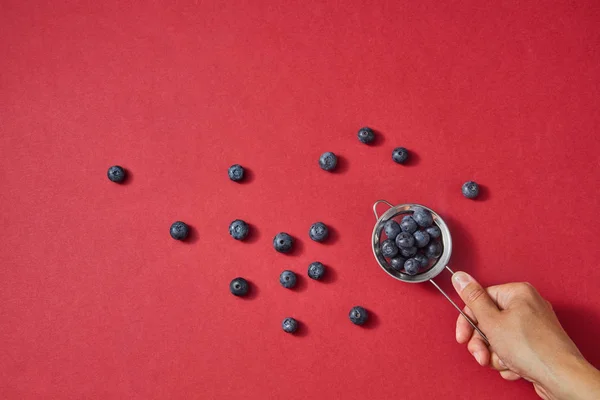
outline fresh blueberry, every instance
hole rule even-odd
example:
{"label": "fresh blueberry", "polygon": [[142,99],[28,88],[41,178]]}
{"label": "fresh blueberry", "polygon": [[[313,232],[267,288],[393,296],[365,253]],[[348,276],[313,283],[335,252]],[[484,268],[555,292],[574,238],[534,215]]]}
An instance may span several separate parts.
{"label": "fresh blueberry", "polygon": [[228,174],[229,178],[233,181],[239,181],[243,180],[244,176],[244,169],[241,165],[237,164],[235,164],[228,168]]}
{"label": "fresh blueberry", "polygon": [[398,147],[393,150],[392,157],[393,161],[397,162],[395,163],[403,164],[407,161],[409,154],[406,148],[402,147]]}
{"label": "fresh blueberry", "polygon": [[402,220],[400,224],[402,231],[407,232],[412,234],[413,233],[418,229],[418,225],[414,219],[411,216],[407,215],[402,218]]}
{"label": "fresh blueberry", "polygon": [[309,265],[308,270],[308,276],[312,279],[317,280],[321,280],[325,273],[325,267],[322,263],[318,262],[314,262]]}
{"label": "fresh blueberry", "polygon": [[309,236],[313,241],[322,242],[328,238],[329,232],[328,228],[324,223],[320,222],[315,222],[317,223],[312,224],[309,230]]}
{"label": "fresh blueberry", "polygon": [[427,267],[429,263],[429,258],[425,255],[420,253],[416,255],[415,254],[414,259],[418,261],[420,265],[420,268],[423,269]]}
{"label": "fresh blueberry", "polygon": [[416,259],[414,258],[410,258],[408,259],[407,259],[404,265],[405,272],[409,275],[415,275],[418,273],[421,266],[420,262]]}
{"label": "fresh blueberry", "polygon": [[107,174],[109,180],[113,182],[120,183],[124,181],[126,177],[126,173],[124,169],[120,166],[116,165],[117,166],[112,166],[108,169]]}
{"label": "fresh blueberry", "polygon": [[436,241],[431,243],[426,247],[425,251],[425,255],[430,258],[437,258],[441,256],[443,249],[443,247],[441,243]]}
{"label": "fresh blueberry", "polygon": [[401,231],[400,225],[395,221],[393,220],[387,220],[384,225],[384,229],[386,236],[390,239],[394,240],[396,237]]}
{"label": "fresh blueberry", "polygon": [[417,253],[418,249],[417,248],[413,246],[414,247],[401,247],[400,249],[400,253],[403,257],[407,258],[414,257]]}
{"label": "fresh blueberry", "polygon": [[398,257],[395,257],[390,260],[390,267],[396,271],[400,271],[403,269],[406,259],[400,256],[396,256]]}
{"label": "fresh blueberry", "polygon": [[281,285],[286,288],[292,288],[296,285],[297,281],[297,277],[295,273],[293,271],[285,270],[280,274],[280,276],[279,280]]}
{"label": "fresh blueberry", "polygon": [[231,293],[236,296],[244,296],[248,293],[249,289],[249,284],[244,278],[238,277],[231,281],[229,286],[230,290]]}
{"label": "fresh blueberry", "polygon": [[235,220],[230,224],[229,228],[229,232],[232,237],[237,240],[244,240],[248,235],[249,231],[249,227],[247,223],[245,221],[241,220]]}
{"label": "fresh blueberry", "polygon": [[336,155],[334,153],[330,152],[325,152],[320,156],[319,161],[320,168],[326,171],[331,171],[335,169],[337,165],[338,160]]}
{"label": "fresh blueberry", "polygon": [[180,221],[176,221],[171,225],[170,230],[170,235],[173,239],[180,240],[184,240],[188,237],[189,231],[189,227],[185,223]]}
{"label": "fresh blueberry", "polygon": [[463,196],[467,198],[472,199],[476,198],[479,194],[479,186],[476,182],[472,181],[467,181],[469,182],[465,182],[462,186],[462,192]]}
{"label": "fresh blueberry", "polygon": [[424,228],[430,227],[433,223],[433,218],[430,212],[421,208],[416,209],[414,212],[412,216],[412,217],[418,225]]}
{"label": "fresh blueberry", "polygon": [[414,244],[415,239],[413,235],[407,232],[400,232],[396,237],[395,242],[397,246],[397,247],[404,248],[409,248],[415,245]]}
{"label": "fresh blueberry", "polygon": [[273,245],[276,251],[282,253],[288,253],[292,250],[293,244],[293,238],[288,234],[284,232],[280,232],[275,236],[273,241]]}
{"label": "fresh blueberry", "polygon": [[289,333],[293,333],[297,331],[298,327],[298,322],[294,318],[288,317],[283,320],[282,324],[282,328],[285,332]]}
{"label": "fresh blueberry", "polygon": [[435,225],[426,229],[426,231],[432,239],[436,239],[440,237],[441,237],[441,231],[439,227]]}
{"label": "fresh blueberry", "polygon": [[391,258],[395,257],[398,253],[398,248],[395,243],[393,239],[387,239],[381,243],[381,252],[383,256],[387,258]]}
{"label": "fresh blueberry", "polygon": [[368,314],[367,310],[360,306],[355,306],[350,310],[349,314],[349,318],[353,324],[358,325],[364,325],[368,320]]}
{"label": "fresh blueberry", "polygon": [[373,142],[375,138],[375,135],[372,129],[368,127],[362,127],[358,132],[358,138],[361,142],[365,144],[369,144]]}
{"label": "fresh blueberry", "polygon": [[429,234],[425,231],[416,231],[413,235],[416,247],[421,248],[425,247],[429,242],[430,238]]}

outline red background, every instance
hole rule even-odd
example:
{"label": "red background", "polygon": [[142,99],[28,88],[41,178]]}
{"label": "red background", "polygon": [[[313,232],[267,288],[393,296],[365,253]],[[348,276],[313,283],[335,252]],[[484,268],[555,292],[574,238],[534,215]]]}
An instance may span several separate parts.
{"label": "red background", "polygon": [[[393,280],[378,267],[371,252],[372,202],[382,197],[394,203],[421,202],[446,217],[456,244],[450,266],[468,271],[485,284],[529,280],[553,303],[566,328],[591,362],[600,365],[599,246],[598,208],[600,97],[600,4],[596,1],[567,2],[393,1],[388,2],[258,1],[77,4],[69,1],[1,1],[0,6],[0,158],[2,235],[0,257],[0,391],[4,399],[63,398],[192,398],[497,399],[536,398],[530,384],[507,382],[475,361],[454,339],[455,310],[428,284],[412,285]],[[315,259],[327,264],[330,274],[324,283],[303,278],[297,291],[284,290],[278,283],[278,273],[287,268],[305,276],[307,265]],[[289,257],[272,251],[272,237],[280,230],[297,236],[297,250]],[[244,275],[256,288],[250,299],[237,299],[227,291],[230,279]],[[246,244],[228,236],[228,223],[239,217],[252,224],[253,236]],[[175,242],[167,235],[170,224],[179,218],[195,228],[190,243]],[[330,244],[309,241],[308,226],[321,219],[335,230]],[[346,314],[357,303],[372,311],[373,323],[365,329],[351,325]],[[318,169],[317,158],[325,150],[341,155],[340,171],[332,174]],[[479,202],[462,198],[459,186],[471,178],[486,186]],[[357,142],[356,130],[366,124],[381,132],[377,145],[369,147]],[[106,169],[120,163],[132,173],[127,185],[108,182]],[[227,166],[240,162],[251,171],[247,184],[228,181]],[[413,151],[413,162],[405,167],[391,162],[391,149],[402,145]],[[279,326],[285,316],[294,316],[304,324],[298,336],[286,335]],[[439,278],[449,288],[447,273]]]}

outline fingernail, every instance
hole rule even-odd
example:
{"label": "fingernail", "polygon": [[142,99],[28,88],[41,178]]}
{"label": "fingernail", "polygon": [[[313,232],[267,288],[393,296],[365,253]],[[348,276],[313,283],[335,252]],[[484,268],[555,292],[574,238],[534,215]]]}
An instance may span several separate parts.
{"label": "fingernail", "polygon": [[469,275],[463,272],[456,272],[452,277],[453,286],[454,286],[457,291],[458,292],[462,292],[462,291],[469,283],[473,281],[472,277]]}
{"label": "fingernail", "polygon": [[502,368],[506,368],[506,366],[504,362],[500,359],[498,359],[499,366],[500,365]]}
{"label": "fingernail", "polygon": [[473,354],[474,357],[480,365],[484,365],[482,363],[482,357],[480,352],[479,351],[475,351]]}

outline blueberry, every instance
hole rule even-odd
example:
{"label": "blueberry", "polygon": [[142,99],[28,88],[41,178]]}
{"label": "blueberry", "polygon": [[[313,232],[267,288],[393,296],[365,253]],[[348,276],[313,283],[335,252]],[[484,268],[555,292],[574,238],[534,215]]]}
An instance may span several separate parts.
{"label": "blueberry", "polygon": [[432,239],[436,239],[440,237],[441,237],[441,231],[439,227],[435,225],[426,229],[426,231]]}
{"label": "blueberry", "polygon": [[228,168],[228,174],[229,178],[233,181],[239,181],[243,180],[244,176],[244,169],[241,165],[237,164],[235,164]]}
{"label": "blueberry", "polygon": [[180,240],[184,240],[188,237],[189,231],[189,227],[185,223],[180,221],[176,221],[171,225],[170,230],[170,235],[173,239]]}
{"label": "blueberry", "polygon": [[467,198],[472,199],[476,198],[479,194],[479,186],[476,182],[472,181],[467,181],[469,182],[465,182],[462,186],[462,194]]}
{"label": "blueberry", "polygon": [[391,258],[395,257],[398,253],[398,248],[395,243],[393,239],[387,239],[381,243],[381,252],[383,256],[387,258]]}
{"label": "blueberry", "polygon": [[425,255],[420,253],[416,255],[413,258],[419,262],[421,270],[427,267],[429,263],[429,258]]}
{"label": "blueberry", "polygon": [[369,144],[373,142],[375,138],[375,135],[372,129],[368,127],[362,127],[358,132],[358,138],[361,142],[365,144]]}
{"label": "blueberry", "polygon": [[320,222],[315,222],[317,223],[312,224],[309,230],[309,236],[313,241],[322,242],[328,238],[329,232],[328,228],[324,223]]}
{"label": "blueberry", "polygon": [[280,276],[279,280],[281,285],[286,288],[292,288],[296,285],[297,281],[297,277],[295,273],[293,271],[285,270],[280,274]]}
{"label": "blueberry", "polygon": [[407,161],[409,155],[407,149],[403,147],[398,147],[393,150],[392,154],[392,158],[396,163],[403,164]]}
{"label": "blueberry", "polygon": [[325,266],[321,263],[317,261],[310,264],[308,268],[308,275],[311,279],[318,280],[322,279],[325,273]]}
{"label": "blueberry", "polygon": [[288,234],[284,232],[280,232],[275,236],[273,241],[273,245],[276,251],[282,253],[288,253],[292,250],[293,244],[293,238]]}
{"label": "blueberry", "polygon": [[414,257],[417,253],[417,248],[413,246],[414,247],[404,247],[400,248],[400,253],[403,257],[407,258]]}
{"label": "blueberry", "polygon": [[415,239],[412,234],[411,234],[407,232],[400,232],[397,236],[395,240],[396,245],[401,248],[409,248],[415,245],[414,244]]}
{"label": "blueberry", "polygon": [[236,296],[244,296],[248,293],[249,289],[249,284],[244,278],[238,277],[231,281],[229,286],[230,290],[231,293]]}
{"label": "blueberry", "polygon": [[338,160],[336,155],[334,153],[330,152],[325,152],[320,156],[319,160],[319,164],[320,168],[326,171],[331,171],[335,169],[337,165]]}
{"label": "blueberry", "polygon": [[425,255],[430,258],[437,258],[441,256],[443,249],[443,245],[439,242],[433,242],[429,244],[425,250]]}
{"label": "blueberry", "polygon": [[367,310],[360,306],[355,306],[350,310],[349,314],[349,318],[353,324],[358,325],[364,325],[367,321],[369,316]]}
{"label": "blueberry", "polygon": [[247,223],[245,221],[241,220],[235,220],[230,224],[229,228],[229,232],[232,237],[237,240],[244,240],[248,235],[249,231],[249,227]]}
{"label": "blueberry", "polygon": [[393,220],[387,220],[384,225],[384,229],[386,236],[390,239],[394,240],[396,237],[401,231],[400,225],[395,221]]}
{"label": "blueberry", "polygon": [[282,324],[282,328],[285,332],[289,333],[293,333],[297,331],[298,327],[298,322],[294,318],[288,317],[283,320]]}
{"label": "blueberry", "polygon": [[412,234],[413,233],[418,229],[418,225],[414,219],[411,216],[407,215],[408,216],[404,216],[400,224],[402,231],[404,231]]}
{"label": "blueberry", "polygon": [[117,166],[112,166],[108,169],[107,174],[109,180],[113,182],[120,183],[124,181],[126,177],[126,173],[124,169],[120,166],[116,165]]}
{"label": "blueberry", "polygon": [[417,259],[413,258],[408,258],[410,259],[407,259],[404,265],[405,272],[409,275],[416,275],[419,271],[421,265],[419,261]]}
{"label": "blueberry", "polygon": [[390,265],[393,270],[397,271],[401,271],[404,266],[406,259],[400,256],[399,256],[392,258],[390,261]]}
{"label": "blueberry", "polygon": [[421,208],[419,208],[413,213],[412,217],[416,222],[418,225],[424,228],[430,227],[433,223],[433,218],[430,212]]}
{"label": "blueberry", "polygon": [[415,242],[416,247],[421,248],[425,247],[429,242],[430,238],[429,234],[425,231],[416,231],[413,235]]}

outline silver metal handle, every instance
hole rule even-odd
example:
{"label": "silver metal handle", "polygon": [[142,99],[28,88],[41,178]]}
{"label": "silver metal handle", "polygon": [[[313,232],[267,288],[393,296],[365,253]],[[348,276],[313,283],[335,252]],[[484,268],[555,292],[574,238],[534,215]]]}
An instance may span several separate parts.
{"label": "silver metal handle", "polygon": [[388,202],[384,200],[378,200],[374,203],[373,207],[373,211],[377,220],[379,219],[379,216],[377,212],[377,206],[381,203],[383,203],[389,206],[389,208],[395,207],[393,205]]}
{"label": "silver metal handle", "polygon": [[[489,341],[486,336],[478,327],[463,311],[441,288],[432,278],[430,281],[443,295],[456,309],[468,322],[475,330],[484,340],[489,347]],[[454,276],[454,272],[448,266],[444,267]]]}

